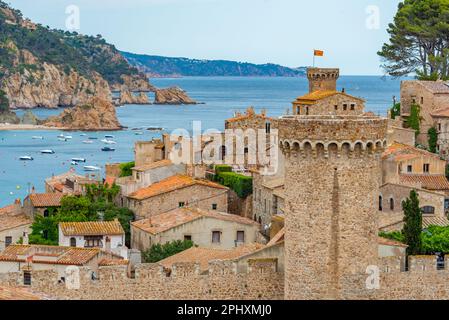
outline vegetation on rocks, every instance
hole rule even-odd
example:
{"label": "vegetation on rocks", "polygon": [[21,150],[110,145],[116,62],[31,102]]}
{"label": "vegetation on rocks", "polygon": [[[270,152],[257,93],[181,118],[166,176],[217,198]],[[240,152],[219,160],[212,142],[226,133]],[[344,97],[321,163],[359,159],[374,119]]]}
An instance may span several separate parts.
{"label": "vegetation on rocks", "polygon": [[437,153],[437,152],[438,133],[435,127],[431,127],[428,131],[428,137],[429,151],[433,153]]}
{"label": "vegetation on rocks", "polygon": [[160,244],[156,244],[152,246],[147,250],[142,253],[142,258],[144,263],[155,263],[186,250],[194,246],[193,242],[189,240],[182,241],[178,239],[177,241],[173,241],[162,245]]}

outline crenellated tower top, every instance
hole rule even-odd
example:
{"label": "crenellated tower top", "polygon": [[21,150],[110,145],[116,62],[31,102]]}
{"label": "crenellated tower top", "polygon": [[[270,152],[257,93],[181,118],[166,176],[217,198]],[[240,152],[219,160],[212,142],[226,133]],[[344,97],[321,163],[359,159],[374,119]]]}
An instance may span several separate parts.
{"label": "crenellated tower top", "polygon": [[309,81],[309,91],[310,93],[321,90],[326,91],[337,91],[337,81],[339,77],[340,72],[338,68],[308,68],[307,72],[307,76]]}

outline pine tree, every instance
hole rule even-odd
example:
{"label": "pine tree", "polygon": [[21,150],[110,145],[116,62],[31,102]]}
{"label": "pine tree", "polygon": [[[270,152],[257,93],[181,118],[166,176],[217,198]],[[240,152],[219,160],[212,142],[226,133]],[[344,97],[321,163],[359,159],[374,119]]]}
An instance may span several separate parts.
{"label": "pine tree", "polygon": [[407,255],[418,255],[422,253],[422,242],[421,238],[422,228],[422,212],[420,208],[418,195],[414,189],[410,193],[410,197],[405,200],[402,204],[405,217],[404,220],[404,225],[403,232],[406,244],[408,245],[407,251]]}

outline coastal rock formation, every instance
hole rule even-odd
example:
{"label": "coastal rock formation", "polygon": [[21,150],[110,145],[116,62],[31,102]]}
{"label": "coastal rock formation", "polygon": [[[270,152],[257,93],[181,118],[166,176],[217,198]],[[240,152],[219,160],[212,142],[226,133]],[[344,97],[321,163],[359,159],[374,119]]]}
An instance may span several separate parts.
{"label": "coastal rock formation", "polygon": [[39,125],[41,122],[37,116],[30,110],[27,110],[21,118],[20,121],[21,124],[32,125]]}
{"label": "coastal rock formation", "polygon": [[178,87],[170,87],[172,88],[162,89],[157,89],[155,92],[155,99],[154,103],[157,104],[170,104],[174,105],[189,104],[197,104],[197,102],[191,99],[186,93],[186,92]]}
{"label": "coastal rock formation", "polygon": [[145,105],[147,104],[151,104],[147,95],[145,92],[140,92],[136,95],[135,95],[130,91],[126,89],[127,90],[122,90],[120,94],[120,105],[129,104],[141,104]]}
{"label": "coastal rock formation", "polygon": [[15,113],[10,111],[5,111],[7,112],[1,112],[0,115],[0,123],[3,123],[16,124],[20,123],[20,120]]}
{"label": "coastal rock formation", "polygon": [[96,131],[103,130],[120,130],[122,127],[117,118],[115,108],[111,102],[96,97],[91,99],[88,103],[76,106],[76,107],[64,110],[60,115],[48,118],[43,124],[46,126],[62,128],[72,130]]}

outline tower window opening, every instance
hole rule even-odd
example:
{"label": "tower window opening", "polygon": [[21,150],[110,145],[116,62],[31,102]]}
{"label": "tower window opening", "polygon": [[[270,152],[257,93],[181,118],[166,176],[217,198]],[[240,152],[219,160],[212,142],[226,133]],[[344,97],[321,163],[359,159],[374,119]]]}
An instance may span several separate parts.
{"label": "tower window opening", "polygon": [[392,198],[390,198],[390,210],[393,211],[394,211],[395,206],[394,201],[394,199]]}
{"label": "tower window opening", "polygon": [[355,104],[351,104],[350,108],[353,112],[355,109]]}
{"label": "tower window opening", "polygon": [[382,196],[379,196],[379,211],[383,211],[383,203],[382,205],[383,200]]}

